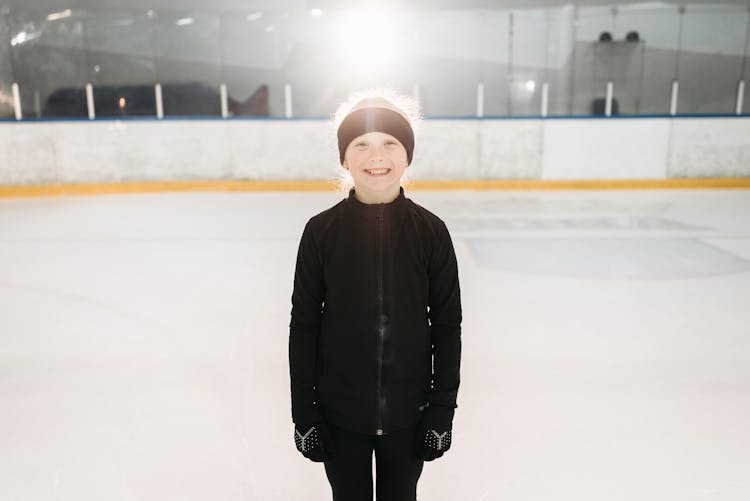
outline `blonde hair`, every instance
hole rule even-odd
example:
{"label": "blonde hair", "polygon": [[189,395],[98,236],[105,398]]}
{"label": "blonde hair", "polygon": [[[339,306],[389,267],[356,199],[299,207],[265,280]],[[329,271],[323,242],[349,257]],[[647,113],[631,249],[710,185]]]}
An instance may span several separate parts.
{"label": "blonde hair", "polygon": [[[339,104],[336,110],[331,116],[330,124],[333,136],[336,137],[339,125],[362,101],[373,99],[382,99],[388,102],[404,116],[411,126],[415,137],[415,143],[418,136],[418,130],[423,118],[420,110],[418,101],[412,97],[401,93],[390,87],[375,87],[354,92],[350,94],[347,100]],[[343,196],[347,196],[349,191],[354,185],[353,179],[349,171],[338,164],[337,173],[337,192]],[[409,171],[407,167],[401,179],[401,185],[406,186],[409,181]]]}

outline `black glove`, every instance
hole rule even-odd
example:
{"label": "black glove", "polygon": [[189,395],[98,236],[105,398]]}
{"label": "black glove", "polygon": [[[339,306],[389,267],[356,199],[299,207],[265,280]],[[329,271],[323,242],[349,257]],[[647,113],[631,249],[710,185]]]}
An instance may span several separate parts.
{"label": "black glove", "polygon": [[428,404],[417,427],[417,431],[415,441],[416,456],[425,461],[431,461],[440,457],[450,448],[452,431],[452,422],[454,414],[454,408]]}
{"label": "black glove", "polygon": [[334,442],[330,433],[326,425],[322,421],[309,424],[295,424],[294,433],[295,444],[298,450],[306,457],[314,462],[323,462],[332,458],[335,452]]}

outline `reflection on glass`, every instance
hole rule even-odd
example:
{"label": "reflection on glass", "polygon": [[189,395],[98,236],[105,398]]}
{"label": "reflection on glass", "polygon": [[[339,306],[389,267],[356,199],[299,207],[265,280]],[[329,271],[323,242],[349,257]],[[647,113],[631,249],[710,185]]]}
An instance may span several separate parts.
{"label": "reflection on glass", "polygon": [[510,93],[509,89],[510,75],[510,62],[512,58],[510,52],[510,24],[512,12],[508,10],[489,10],[482,13],[479,20],[480,46],[480,79],[484,87],[484,116],[497,116],[508,115],[510,108]]}
{"label": "reflection on glass", "polygon": [[298,31],[293,29],[292,18],[288,13],[280,11],[255,10],[226,13],[221,17],[223,70],[228,93],[228,111],[230,116],[284,116],[284,87],[285,81],[284,68],[299,46],[296,39]]}
{"label": "reflection on glass", "polygon": [[549,20],[546,9],[537,10],[523,10],[512,13],[511,20],[511,41],[512,53],[509,72],[509,106],[508,113],[512,115],[541,115],[541,102],[542,84],[548,80],[550,63],[548,54]]}
{"label": "reflection on glass", "polygon": [[95,112],[98,117],[155,116],[157,107],[154,85],[159,82],[165,116],[219,116],[325,117],[354,89],[386,84],[411,95],[417,88],[425,116],[540,116],[544,87],[548,86],[547,115],[600,115],[605,113],[608,83],[612,89],[612,115],[669,114],[672,81],[680,80],[678,113],[736,113],[739,80],[748,80],[748,11],[745,5],[707,3],[681,6],[650,2],[617,5],[501,8],[462,9],[424,6],[411,8],[382,4],[360,9],[348,5],[326,8],[269,4],[261,8],[158,9],[145,7],[92,8],[85,10],[53,2],[55,8],[0,0],[0,118],[13,117],[12,82],[19,84],[24,117],[88,117],[86,83],[92,84]]}
{"label": "reflection on glass", "polygon": [[742,76],[742,86],[738,89],[741,96],[740,102],[738,104],[739,110],[735,111],[744,114],[750,114],[750,60],[749,62],[750,54],[750,31],[746,36],[745,46],[741,72]]}
{"label": "reflection on glass", "polygon": [[220,84],[222,83],[222,55],[220,41],[220,17],[218,12],[202,11],[158,11],[154,17],[157,60],[157,80],[162,86],[164,116],[221,116]]}
{"label": "reflection on glass", "polygon": [[84,46],[84,11],[76,9],[54,9],[15,3],[10,12],[10,35],[11,58],[15,80],[19,84],[21,101],[24,117],[87,117],[87,111],[84,87],[86,78]]}
{"label": "reflection on glass", "polygon": [[632,47],[630,65],[626,73],[626,79],[615,87],[615,93],[620,99],[622,112],[628,114],[668,114],[672,82],[675,78],[679,39],[679,10],[676,6],[648,5],[636,5],[619,8],[614,38],[624,45]]}
{"label": "reflection on glass", "polygon": [[[291,106],[293,115],[297,117],[325,117],[335,108],[336,104],[347,97],[338,81],[343,72],[337,48],[337,16],[332,11],[327,10],[314,17],[307,12],[300,13],[297,19],[292,19],[291,29],[283,26],[281,31],[284,35],[282,40],[286,40],[283,51],[270,49],[277,46],[279,29],[273,33],[273,43],[267,41],[252,52],[249,59],[262,68],[279,69],[278,75],[279,83],[270,87],[270,111],[273,116],[285,116],[285,103],[282,85],[288,82],[291,86]],[[255,36],[259,40],[267,40],[271,33],[265,33],[259,30]],[[263,72],[271,82],[272,71],[267,70]],[[240,59],[243,52],[239,49],[235,49]],[[274,18],[273,24],[278,25],[278,18]]]}
{"label": "reflection on glass", "polygon": [[547,9],[546,14],[546,61],[544,81],[548,83],[548,103],[547,110],[549,115],[566,115],[571,113],[572,97],[574,50],[573,23],[575,12],[574,7],[566,6],[558,9]]}
{"label": "reflection on glass", "polygon": [[156,75],[155,60],[153,49],[155,11],[146,9],[89,9],[86,18],[86,39],[87,45],[88,81],[92,83],[96,116],[156,116],[156,109],[154,87]]}
{"label": "reflection on glass", "polygon": [[[477,85],[481,80],[481,62],[479,58],[482,53],[482,22],[483,12],[474,10],[433,10],[419,13],[418,39],[415,41],[418,73],[417,78],[423,110],[426,115],[439,116],[476,116],[477,106]],[[491,83],[484,86],[491,88]]]}
{"label": "reflection on glass", "polygon": [[9,8],[5,3],[0,3],[0,119],[8,119],[14,117],[14,107],[12,93],[13,75],[10,56],[11,46],[8,42],[11,37],[9,22]]}
{"label": "reflection on glass", "polygon": [[737,85],[741,76],[749,14],[746,6],[688,6],[684,14],[682,37],[682,44],[679,55],[679,90],[678,113],[735,113]]}
{"label": "reflection on glass", "polygon": [[[569,104],[571,114],[577,115],[604,114],[604,102],[606,95],[607,83],[615,77],[615,58],[619,55],[612,38],[617,10],[610,7],[584,7],[578,9],[573,24],[573,29],[575,45],[573,50],[571,68],[571,98]],[[613,101],[613,114],[618,108],[619,101]]]}

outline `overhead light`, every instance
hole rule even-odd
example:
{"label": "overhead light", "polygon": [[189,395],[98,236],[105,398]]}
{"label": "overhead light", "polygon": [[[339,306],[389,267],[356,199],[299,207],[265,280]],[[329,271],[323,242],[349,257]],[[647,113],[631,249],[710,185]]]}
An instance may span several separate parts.
{"label": "overhead light", "polygon": [[276,26],[272,24],[267,26],[266,26],[265,30],[268,32],[272,32],[275,31],[276,27]]}
{"label": "overhead light", "polygon": [[675,7],[669,2],[660,2],[649,2],[639,3],[637,7],[638,10],[645,9],[658,9],[671,8]]}
{"label": "overhead light", "polygon": [[71,9],[67,9],[59,12],[51,13],[45,17],[49,21],[53,21],[69,17],[73,14],[72,13]]}
{"label": "overhead light", "polygon": [[528,92],[534,92],[536,85],[535,81],[531,80],[529,80],[525,82],[525,87]]}
{"label": "overhead light", "polygon": [[401,17],[395,12],[374,6],[351,9],[344,12],[338,20],[339,26],[339,46],[342,51],[342,58],[348,70],[357,73],[372,73],[385,70],[388,64],[396,60],[396,48],[404,45],[403,36],[404,31],[398,22]]}
{"label": "overhead light", "polygon": [[194,23],[194,18],[190,17],[186,17],[188,18],[182,18],[177,20],[175,24],[179,26],[183,26],[190,25]]}
{"label": "overhead light", "polygon": [[246,19],[248,22],[252,22],[257,20],[263,17],[263,13],[261,12],[254,12],[250,14],[249,14]]}
{"label": "overhead light", "polygon": [[323,12],[322,9],[316,8],[312,9],[311,9],[310,13],[311,17],[316,18],[317,18],[321,17]]}

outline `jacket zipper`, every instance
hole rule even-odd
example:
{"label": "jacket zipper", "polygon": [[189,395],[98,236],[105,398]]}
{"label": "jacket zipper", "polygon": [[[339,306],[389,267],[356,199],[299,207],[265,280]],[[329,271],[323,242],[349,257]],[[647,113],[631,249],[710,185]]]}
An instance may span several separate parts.
{"label": "jacket zipper", "polygon": [[383,248],[382,244],[383,236],[383,210],[382,206],[378,205],[377,210],[377,277],[377,304],[378,308],[377,325],[379,341],[378,348],[378,365],[377,396],[378,402],[377,425],[376,435],[383,435],[382,422],[382,413],[383,401],[381,393],[382,371],[382,363],[384,344],[384,331],[385,327],[383,323]]}

